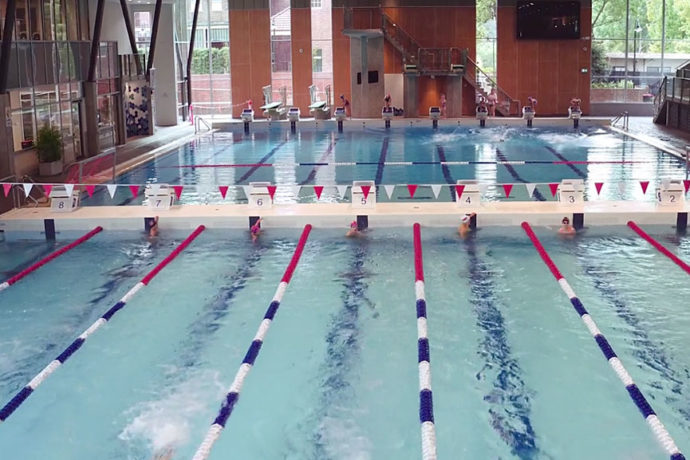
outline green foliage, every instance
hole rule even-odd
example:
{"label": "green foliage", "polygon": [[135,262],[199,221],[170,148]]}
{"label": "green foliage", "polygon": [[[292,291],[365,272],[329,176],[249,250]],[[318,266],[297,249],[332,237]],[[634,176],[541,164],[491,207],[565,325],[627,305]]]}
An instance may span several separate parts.
{"label": "green foliage", "polygon": [[[616,81],[606,81],[594,82],[591,84],[591,88],[596,89],[622,89],[626,87],[625,80],[618,80]],[[634,88],[634,84],[632,81],[628,80],[627,88]]]}
{"label": "green foliage", "polygon": [[[194,49],[192,57],[192,74],[225,74],[229,73],[230,62],[229,49],[227,46],[222,48],[211,48],[210,53],[208,48],[198,49]],[[212,69],[209,68],[211,58],[212,60]]]}
{"label": "green foliage", "polygon": [[63,148],[62,137],[58,128],[46,124],[38,130],[36,145],[39,158],[39,162],[46,163],[58,161],[62,158]]}
{"label": "green foliage", "polygon": [[603,45],[599,42],[592,42],[591,55],[592,62],[591,63],[591,72],[593,76],[602,76],[608,74],[608,69],[607,62]]}

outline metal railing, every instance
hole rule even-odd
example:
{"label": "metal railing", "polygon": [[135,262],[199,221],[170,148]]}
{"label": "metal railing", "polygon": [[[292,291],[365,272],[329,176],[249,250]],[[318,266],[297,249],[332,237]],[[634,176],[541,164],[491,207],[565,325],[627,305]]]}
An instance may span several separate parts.
{"label": "metal railing", "polygon": [[629,129],[629,115],[628,111],[624,111],[624,112],[615,117],[611,122],[611,125],[615,127],[616,123],[621,122],[622,124],[621,128],[626,131]]}
{"label": "metal railing", "polygon": [[422,47],[414,38],[392,20],[389,16],[382,12],[382,23],[381,28],[385,37],[400,51],[403,57],[403,63],[418,64],[419,51]]}
{"label": "metal railing", "polygon": [[419,71],[423,73],[444,73],[451,72],[451,66],[456,65],[460,65],[464,66],[464,51],[459,48],[420,48],[418,51],[418,61]]}
{"label": "metal railing", "polygon": [[208,123],[201,117],[197,115],[194,119],[195,129],[195,134],[200,132],[200,129],[202,124],[206,127],[208,131],[212,131],[212,126]]}
{"label": "metal railing", "polygon": [[491,87],[495,88],[498,98],[498,106],[507,112],[508,115],[519,115],[521,107],[520,101],[513,98],[504,90],[485,72],[481,69],[475,61],[471,59],[465,50],[464,57],[465,73],[466,77],[469,81],[474,83],[475,89],[483,96],[487,98],[489,91],[483,86],[488,83]]}
{"label": "metal railing", "polygon": [[84,183],[93,182],[98,183],[110,181],[113,182],[116,176],[117,154],[117,149],[113,147],[106,150],[100,154],[80,161],[69,164],[65,169],[65,183]]}

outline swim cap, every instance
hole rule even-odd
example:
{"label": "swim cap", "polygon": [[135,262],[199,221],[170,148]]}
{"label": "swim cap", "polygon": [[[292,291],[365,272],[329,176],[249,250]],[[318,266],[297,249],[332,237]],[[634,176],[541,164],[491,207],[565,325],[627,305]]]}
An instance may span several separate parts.
{"label": "swim cap", "polygon": [[358,225],[356,221],[352,221],[350,225],[350,228],[357,228]]}
{"label": "swim cap", "polygon": [[562,224],[569,224],[570,222],[568,217],[564,217],[562,220]]}
{"label": "swim cap", "polygon": [[461,222],[464,223],[469,223],[470,221],[470,214],[466,214],[462,217]]}

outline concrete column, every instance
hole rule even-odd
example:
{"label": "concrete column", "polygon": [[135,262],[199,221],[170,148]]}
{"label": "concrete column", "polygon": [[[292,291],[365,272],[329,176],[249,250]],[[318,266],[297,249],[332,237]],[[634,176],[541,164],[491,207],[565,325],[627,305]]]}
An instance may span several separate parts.
{"label": "concrete column", "polygon": [[[357,118],[380,118],[385,93],[384,78],[384,62],[383,58],[384,40],[379,30],[375,32],[367,31],[353,31],[351,35],[350,57],[351,67],[351,79],[352,97],[351,101],[352,117]],[[378,77],[377,81],[369,83],[369,72],[378,72]]]}
{"label": "concrete column", "polygon": [[177,95],[175,81],[175,60],[173,26],[173,4],[162,4],[161,13],[154,62],[155,73],[152,84],[154,89],[153,98],[155,110],[153,115],[156,126],[171,126],[177,124]]}
{"label": "concrete column", "polygon": [[83,148],[86,157],[90,157],[96,155],[100,152],[99,147],[99,141],[97,109],[97,83],[93,82],[82,82],[84,109],[84,123],[83,128],[85,132],[85,141]]}
{"label": "concrete column", "polygon": [[418,92],[419,80],[419,75],[415,73],[405,73],[403,76],[403,100],[404,116],[407,118],[415,118],[418,116],[419,104]]}
{"label": "concrete column", "polygon": [[13,160],[14,152],[13,137],[12,122],[10,108],[10,97],[8,92],[4,94],[0,94],[0,114],[2,114],[2,127],[0,127],[0,151],[0,179],[14,174],[14,169]]}
{"label": "concrete column", "polygon": [[463,80],[462,76],[448,76],[446,84],[447,112],[447,118],[457,118],[462,116],[462,103],[463,99],[462,95],[463,91]]}

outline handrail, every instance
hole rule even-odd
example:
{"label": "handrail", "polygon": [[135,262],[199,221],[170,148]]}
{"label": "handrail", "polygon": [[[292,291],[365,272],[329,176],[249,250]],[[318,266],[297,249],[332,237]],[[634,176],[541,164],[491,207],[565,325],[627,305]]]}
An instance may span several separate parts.
{"label": "handrail", "polygon": [[[464,57],[465,61],[471,63],[471,66],[465,66],[466,76],[470,68],[480,73],[496,90],[500,98],[501,95],[506,101],[507,99],[509,113],[513,114],[513,104],[516,104],[516,113],[520,113],[520,101],[513,98],[492,79],[487,73],[482,70],[474,60],[473,61],[466,51]],[[478,85],[477,78],[478,75],[475,73],[473,80],[477,86]],[[471,76],[467,77],[471,79]],[[483,91],[483,88],[479,88]]]}
{"label": "handrail", "polygon": [[197,115],[195,118],[195,134],[199,132],[200,130],[200,124],[203,123],[209,131],[213,128],[201,117]]}
{"label": "handrail", "polygon": [[610,124],[614,127],[617,122],[622,120],[623,124],[622,128],[626,131],[629,129],[629,115],[628,111],[624,111],[613,119]]}
{"label": "handrail", "polygon": [[385,36],[386,35],[399,43],[403,51],[404,49],[403,60],[412,63],[416,63],[419,51],[422,47],[412,36],[396,24],[389,16],[382,12],[381,11],[382,21],[382,30]]}

